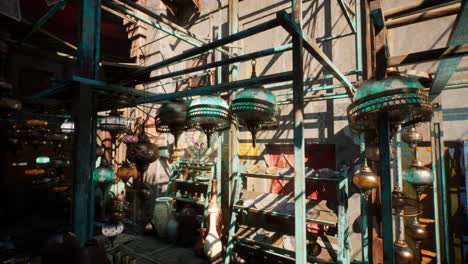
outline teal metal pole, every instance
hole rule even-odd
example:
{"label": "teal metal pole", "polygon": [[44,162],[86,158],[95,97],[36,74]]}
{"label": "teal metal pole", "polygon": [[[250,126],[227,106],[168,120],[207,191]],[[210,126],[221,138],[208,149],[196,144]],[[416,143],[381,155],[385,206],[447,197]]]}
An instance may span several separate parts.
{"label": "teal metal pole", "polygon": [[[92,147],[96,138],[93,129],[93,118],[94,106],[92,88],[88,85],[81,85],[73,90],[73,116],[75,123],[75,141],[73,171],[73,201],[72,205],[73,225],[73,231],[79,239],[81,244],[83,245],[91,233],[90,229],[89,208],[90,183],[92,172],[95,166],[95,157],[91,157],[93,151]],[[100,22],[101,0],[82,0],[80,43],[78,53],[78,60],[79,72],[82,76],[95,79],[97,78],[98,68],[97,64],[100,46],[100,38],[97,36],[100,32],[101,20]]]}
{"label": "teal metal pole", "polygon": [[447,192],[444,156],[444,140],[442,128],[443,116],[441,96],[439,96],[432,100],[434,115],[431,121],[431,140],[432,166],[435,179],[433,183],[434,199],[435,241],[436,239],[437,263],[447,264],[450,263],[450,239],[448,227],[448,219],[449,215],[447,205]]}
{"label": "teal metal pole", "polygon": [[[303,40],[301,34],[297,34],[292,34],[293,44],[293,102],[294,124],[294,166],[295,174],[294,185],[295,207],[295,238],[296,242],[295,249],[295,255],[296,263],[301,264],[307,264],[306,235],[306,215],[305,160],[304,122],[304,111],[303,78],[304,74],[303,69]],[[299,33],[302,32],[302,0],[292,0],[292,23],[298,27]]]}
{"label": "teal metal pole", "polygon": [[[339,88],[343,86],[341,85],[326,85],[324,86],[312,88],[308,88],[304,90],[304,94],[305,93],[316,91],[326,90],[330,89]],[[280,96],[293,94],[294,93],[289,91],[287,92],[283,92],[275,93],[275,96]]]}
{"label": "teal metal pole", "polygon": [[356,55],[356,59],[357,77],[356,75],[357,80],[362,80],[363,64],[363,46],[362,33],[363,35],[362,28],[362,0],[356,0],[355,5],[355,18],[356,32],[355,39]]}
{"label": "teal metal pole", "polygon": [[212,85],[211,86],[199,87],[195,89],[176,92],[168,94],[164,94],[142,98],[135,100],[137,104],[151,103],[178,98],[199,95],[206,95],[214,93],[220,93],[238,89],[244,87],[259,85],[266,83],[283,82],[281,81],[291,80],[293,75],[292,72],[287,72],[283,73],[275,74],[260,77],[235,81],[229,83]]}
{"label": "teal metal pole", "polygon": [[[304,81],[304,85],[310,85],[314,83],[328,79],[332,79],[335,78],[332,74],[328,74],[317,78],[309,78]],[[266,89],[269,89],[284,86],[293,84],[292,83],[292,81],[286,81],[288,82],[284,82],[272,84],[268,84],[264,85],[265,90]],[[342,73],[346,76],[347,76],[359,73],[356,71],[349,71],[351,72]]]}
{"label": "teal metal pole", "polygon": [[241,62],[250,60],[261,57],[272,55],[278,53],[287,51],[292,48],[292,44],[288,44],[277,47],[263,50],[223,60],[222,61],[220,55],[215,62],[210,63],[199,66],[186,69],[152,77],[144,81],[144,83],[154,82],[159,80],[181,75],[185,74],[199,71],[216,67],[218,67],[218,72],[221,66],[229,64]]}
{"label": "teal metal pole", "polygon": [[[361,262],[364,264],[368,264],[369,262],[369,247],[368,226],[368,218],[367,214],[368,208],[368,197],[366,193],[361,192],[361,233],[362,257]],[[363,163],[364,163],[365,157],[365,134],[363,133],[361,134],[360,135],[360,158]]]}
{"label": "teal metal pole", "polygon": [[391,172],[390,145],[390,127],[388,113],[384,113],[379,118],[379,141],[381,176],[381,198],[382,230],[383,238],[384,260],[384,264],[394,264],[393,224],[392,207],[392,195]]}
{"label": "teal metal pole", "polygon": [[41,26],[42,26],[52,17],[66,4],[68,0],[60,0],[60,1],[47,11],[33,26],[30,32],[27,33],[25,37],[21,40],[21,43],[26,41],[29,37],[38,30],[39,30]]}
{"label": "teal metal pole", "polygon": [[259,33],[276,27],[280,25],[279,19],[273,19],[268,21],[244,30],[234,34],[228,36],[221,39],[196,48],[193,48],[173,57],[168,59],[148,66],[142,69],[137,70],[133,73],[131,75],[134,79],[154,70],[164,67],[170,64],[184,59],[198,54],[203,53],[216,48],[224,45]]}
{"label": "teal metal pole", "polygon": [[[394,184],[397,185],[403,192],[403,179],[402,158],[402,138],[401,140],[402,129],[401,125],[398,125],[397,130],[395,137],[396,151],[396,166],[397,168],[396,173],[396,177],[395,176],[394,179]],[[399,240],[403,240],[405,237],[405,229],[404,218],[402,217],[397,217],[396,220],[396,225],[399,228],[398,235]]]}

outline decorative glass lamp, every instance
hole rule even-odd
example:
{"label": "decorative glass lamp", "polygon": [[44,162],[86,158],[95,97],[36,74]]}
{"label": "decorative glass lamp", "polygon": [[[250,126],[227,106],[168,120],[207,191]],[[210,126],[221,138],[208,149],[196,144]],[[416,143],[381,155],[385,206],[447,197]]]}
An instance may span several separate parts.
{"label": "decorative glass lamp", "polygon": [[[239,124],[247,128],[252,133],[253,147],[256,145],[256,133],[261,129],[263,125],[269,122],[274,118],[277,111],[276,108],[276,98],[274,94],[267,90],[262,86],[256,86],[243,89],[235,94],[231,107],[232,114],[239,120]],[[254,59],[252,62],[252,71],[251,78],[257,77],[255,68],[256,62]]]}
{"label": "decorative glass lamp", "polygon": [[166,102],[159,108],[158,113],[155,119],[156,121],[156,131],[163,133],[171,133],[174,137],[174,144],[177,148],[177,144],[179,137],[183,131],[187,129],[187,114],[189,106],[185,101],[181,100],[171,100],[173,101]]}
{"label": "decorative glass lamp", "polygon": [[380,177],[375,174],[369,167],[367,164],[367,160],[365,158],[363,167],[353,176],[353,182],[363,193],[368,194],[374,189],[379,187],[380,185]]}
{"label": "decorative glass lamp", "polygon": [[93,180],[94,182],[103,184],[111,182],[115,179],[115,172],[111,166],[109,164],[107,160],[103,159],[101,159],[101,161],[100,166],[94,169],[93,174]]}
{"label": "decorative glass lamp", "polygon": [[51,160],[50,157],[46,156],[38,156],[36,159],[36,164],[49,164]]}
{"label": "decorative glass lamp", "polygon": [[429,168],[425,167],[421,161],[415,159],[407,170],[404,171],[404,177],[406,181],[416,188],[417,194],[419,198],[426,187],[433,184],[434,176],[433,172]]}
{"label": "decorative glass lamp", "polygon": [[386,112],[389,117],[389,121],[393,126],[398,124],[403,127],[415,124],[421,122],[429,121],[432,115],[432,107],[428,93],[417,79],[408,77],[395,76],[391,76],[383,80],[369,80],[359,87],[352,103],[347,110],[350,128],[356,132],[376,131],[378,124],[378,119],[380,114]]}
{"label": "decorative glass lamp", "polygon": [[67,134],[73,134],[75,130],[75,126],[73,121],[67,119],[61,124],[60,128],[62,133]]}
{"label": "decorative glass lamp", "polygon": [[407,143],[410,147],[415,148],[416,148],[419,143],[423,140],[422,135],[418,132],[416,130],[414,126],[412,127],[402,134],[402,138],[403,142]]}
{"label": "decorative glass lamp", "polygon": [[[230,125],[229,110],[229,106],[220,96],[214,95],[208,95],[206,96],[202,96],[192,101],[189,107],[188,112],[188,124],[198,130],[202,131],[206,134],[207,138],[207,142],[208,148],[210,145],[210,139],[212,134],[216,132],[222,131],[228,129]],[[209,79],[211,85],[211,74],[209,74]]]}
{"label": "decorative glass lamp", "polygon": [[99,129],[110,132],[113,136],[117,135],[126,131],[127,129],[127,121],[123,116],[122,118],[121,114],[115,109],[110,112],[108,116],[104,117],[101,121],[99,125]]}

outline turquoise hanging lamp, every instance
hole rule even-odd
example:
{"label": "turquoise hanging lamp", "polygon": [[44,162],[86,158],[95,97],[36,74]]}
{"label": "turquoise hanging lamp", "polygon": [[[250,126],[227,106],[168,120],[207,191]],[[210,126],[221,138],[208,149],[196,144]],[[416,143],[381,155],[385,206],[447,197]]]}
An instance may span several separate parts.
{"label": "turquoise hanging lamp", "polygon": [[[256,147],[256,135],[259,130],[261,130],[264,125],[275,119],[277,111],[276,106],[276,98],[274,94],[264,88],[262,85],[246,88],[236,93],[231,106],[231,112],[237,119],[240,125],[246,127],[252,134],[253,147]],[[256,78],[256,61],[252,60],[252,71],[251,78]]]}
{"label": "turquoise hanging lamp", "polygon": [[103,159],[101,159],[101,161],[100,166],[94,169],[93,174],[93,180],[94,182],[103,184],[111,182],[116,178],[115,172],[107,160]]}
{"label": "turquoise hanging lamp", "polygon": [[390,123],[393,125],[409,126],[421,122],[429,121],[432,115],[432,106],[430,102],[429,95],[420,82],[415,78],[400,76],[389,76],[388,78],[381,80],[374,79],[367,81],[359,87],[352,103],[347,109],[348,120],[350,128],[356,132],[365,132],[374,131],[377,129],[379,114],[384,113],[388,113]]}
{"label": "turquoise hanging lamp", "polygon": [[[202,96],[192,101],[188,109],[188,125],[198,130],[202,131],[206,134],[207,138],[207,142],[208,148],[210,145],[210,138],[213,133],[222,131],[228,129],[230,125],[229,111],[229,107],[227,103],[219,96],[215,95],[209,95],[205,96]],[[211,71],[208,75],[210,86],[211,84]]]}

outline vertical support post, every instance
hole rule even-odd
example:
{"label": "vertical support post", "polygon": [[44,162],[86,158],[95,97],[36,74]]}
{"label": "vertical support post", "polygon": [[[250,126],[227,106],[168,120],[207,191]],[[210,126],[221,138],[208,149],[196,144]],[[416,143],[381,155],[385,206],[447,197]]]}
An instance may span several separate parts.
{"label": "vertical support post", "polygon": [[[400,188],[398,189],[403,190],[403,179],[402,158],[402,141],[401,139],[402,129],[401,125],[398,125],[395,144],[396,144],[396,179],[395,184]],[[398,226],[398,240],[403,240],[405,237],[405,229],[404,218],[402,217],[397,217],[396,220],[396,226]]]}
{"label": "vertical support post", "polygon": [[345,264],[350,263],[349,248],[349,241],[348,206],[348,175],[346,171],[341,171],[340,174],[343,178],[338,184],[337,188],[338,198],[338,242],[337,263],[341,264]]}
{"label": "vertical support post", "polygon": [[357,70],[356,75],[356,79],[358,80],[362,80],[363,72],[363,51],[362,24],[362,18],[361,14],[362,6],[361,0],[356,0],[355,5],[355,22],[354,20],[356,32],[355,36],[356,56],[356,68]]}
{"label": "vertical support post", "polygon": [[[367,209],[368,211],[367,199],[368,199],[366,194],[361,192],[361,237],[362,253],[362,257],[361,262],[364,264],[368,264],[369,262],[369,257],[368,224]],[[361,134],[360,135],[360,157],[362,161],[363,162],[364,162],[365,156],[365,134],[363,133]],[[361,0],[357,0],[356,5],[357,3]]]}
{"label": "vertical support post", "polygon": [[[90,182],[89,198],[88,213],[88,220],[89,226],[88,235],[88,239],[92,239],[94,235],[94,230],[95,208],[95,191],[96,185],[91,176],[89,180]],[[93,162],[91,169],[93,170],[96,166],[96,151],[97,145],[96,140],[97,134],[96,136],[97,124],[97,114],[98,113],[94,112],[91,122],[91,144],[90,161]]]}
{"label": "vertical support post", "polygon": [[[95,131],[93,132],[93,122],[94,102],[91,86],[82,84],[79,88],[74,89],[73,94],[73,112],[75,123],[75,144],[73,170],[73,230],[83,245],[90,233],[89,208],[90,181],[91,181],[92,170],[95,165],[95,157],[91,157],[93,152],[92,147],[95,140]],[[78,54],[78,63],[80,76],[96,79],[99,70],[98,67],[100,44],[100,25],[101,0],[82,0],[80,43]]]}
{"label": "vertical support post", "polygon": [[[305,204],[306,200],[305,175],[305,152],[304,129],[304,112],[303,83],[303,40],[301,34],[293,34],[293,109],[294,117],[294,142],[295,172],[294,186],[295,206],[295,217],[296,263],[301,264],[307,264],[306,236],[306,208]],[[292,17],[294,22],[297,23],[302,32],[302,0],[292,0]]]}
{"label": "vertical support post", "polygon": [[390,130],[388,113],[383,113],[379,119],[379,148],[380,152],[381,178],[381,198],[382,204],[381,208],[382,220],[382,225],[384,256],[384,264],[393,264],[394,262],[393,226],[392,205],[392,195],[391,172],[390,145]]}
{"label": "vertical support post", "polygon": [[442,128],[442,123],[443,121],[441,96],[438,96],[432,100],[434,115],[431,121],[431,125],[432,165],[433,171],[435,175],[435,179],[433,183],[434,199],[435,239],[436,243],[437,263],[441,263],[446,264],[450,263],[450,255],[448,225],[447,191],[446,188],[446,178],[444,164],[444,142]]}

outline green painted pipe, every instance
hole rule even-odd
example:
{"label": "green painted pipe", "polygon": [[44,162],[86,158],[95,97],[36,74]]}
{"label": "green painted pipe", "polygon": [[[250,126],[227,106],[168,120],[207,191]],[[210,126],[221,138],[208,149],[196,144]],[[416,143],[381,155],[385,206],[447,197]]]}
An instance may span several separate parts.
{"label": "green painted pipe", "polygon": [[21,40],[21,42],[25,42],[30,36],[38,30],[39,30],[41,26],[42,26],[52,17],[65,5],[68,0],[60,0],[60,2],[59,2],[47,11],[33,26],[30,32],[27,33],[25,37]]}

